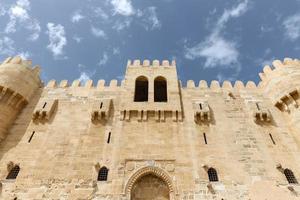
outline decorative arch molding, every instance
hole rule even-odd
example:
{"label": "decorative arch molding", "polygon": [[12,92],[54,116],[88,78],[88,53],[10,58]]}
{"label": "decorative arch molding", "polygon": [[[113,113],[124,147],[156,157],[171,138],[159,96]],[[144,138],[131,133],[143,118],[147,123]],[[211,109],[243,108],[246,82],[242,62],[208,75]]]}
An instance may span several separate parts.
{"label": "decorative arch molding", "polygon": [[125,188],[125,192],[126,196],[130,198],[130,196],[132,188],[137,181],[141,178],[145,176],[150,174],[162,179],[167,185],[169,190],[170,195],[170,199],[173,200],[175,192],[171,177],[169,176],[167,172],[166,172],[162,169],[158,167],[150,166],[145,166],[147,167],[143,167],[134,172],[128,180],[126,185]]}

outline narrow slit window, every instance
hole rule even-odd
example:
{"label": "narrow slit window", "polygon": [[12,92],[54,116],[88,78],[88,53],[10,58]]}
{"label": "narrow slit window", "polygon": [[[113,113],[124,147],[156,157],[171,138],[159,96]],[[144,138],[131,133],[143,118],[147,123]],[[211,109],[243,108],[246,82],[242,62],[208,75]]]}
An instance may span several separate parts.
{"label": "narrow slit window", "polygon": [[101,110],[103,106],[103,102],[101,102],[100,107]]}
{"label": "narrow slit window", "polygon": [[30,143],[35,133],[35,131],[33,131],[28,141],[28,143]]}
{"label": "narrow slit window", "polygon": [[288,169],[285,169],[284,172],[285,175],[288,182],[288,183],[293,184],[298,184],[298,182],[295,176],[294,177],[294,172],[293,174],[292,170]]}
{"label": "narrow slit window", "polygon": [[6,178],[7,179],[16,179],[20,170],[20,167],[17,165],[13,167],[10,171]]}
{"label": "narrow slit window", "polygon": [[109,132],[107,140],[108,145],[109,144],[111,139],[111,132]]}
{"label": "narrow slit window", "polygon": [[208,172],[209,181],[212,182],[217,182],[218,181],[218,177],[217,172],[214,168],[209,168],[207,174]]}
{"label": "narrow slit window", "polygon": [[206,145],[207,143],[206,133],[203,133],[203,138]]}
{"label": "narrow slit window", "polygon": [[103,167],[99,170],[98,175],[97,181],[98,180],[99,181],[107,181],[108,173],[109,170],[107,169],[109,168]]}
{"label": "narrow slit window", "polygon": [[275,141],[271,133],[269,133],[270,138],[273,144],[276,145]]}
{"label": "narrow slit window", "polygon": [[202,104],[201,103],[199,104],[200,110],[202,110]]}
{"label": "narrow slit window", "polygon": [[259,103],[256,103],[256,106],[259,111],[260,109]]}
{"label": "narrow slit window", "polygon": [[45,108],[47,104],[47,102],[44,103],[42,108]]}

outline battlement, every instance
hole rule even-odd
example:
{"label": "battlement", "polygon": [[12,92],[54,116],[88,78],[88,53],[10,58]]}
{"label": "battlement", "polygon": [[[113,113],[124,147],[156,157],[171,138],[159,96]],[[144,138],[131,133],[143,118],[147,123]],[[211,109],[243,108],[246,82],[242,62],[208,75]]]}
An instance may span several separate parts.
{"label": "battlement", "polygon": [[5,65],[12,64],[16,64],[24,66],[29,70],[33,72],[36,76],[39,76],[40,72],[40,66],[38,65],[32,66],[32,61],[30,60],[23,60],[21,57],[17,56],[15,57],[9,57],[3,61],[0,65],[0,67],[4,66]]}
{"label": "battlement", "polygon": [[142,60],[144,61],[138,60],[132,60],[134,61],[128,60],[127,65],[127,67],[161,67],[159,66],[166,67],[176,67],[176,61],[174,60],[172,60],[170,64],[169,60],[164,60],[161,62],[158,60],[153,60],[151,63],[150,60]]}
{"label": "battlement", "polygon": [[189,89],[194,89],[192,88],[199,89],[210,89],[214,90],[219,89],[241,89],[256,89],[257,87],[254,81],[248,81],[245,86],[244,83],[242,81],[238,80],[232,85],[231,81],[225,80],[221,85],[220,82],[215,80],[211,81],[209,87],[207,81],[203,80],[200,80],[198,84],[198,86],[196,86],[194,81],[192,80],[188,80],[186,84],[186,88]]}
{"label": "battlement", "polygon": [[284,60],[282,61],[278,60],[274,60],[272,63],[272,66],[268,65],[265,65],[263,69],[263,72],[259,73],[259,78],[260,76],[261,81],[264,81],[272,79],[274,76],[274,72],[281,70],[283,68],[290,66],[299,66],[300,68],[300,60],[296,59],[288,58],[284,58]]}
{"label": "battlement", "polygon": [[106,83],[106,81],[102,79],[100,81],[99,79],[97,83],[95,86],[93,80],[89,80],[84,83],[86,84],[84,84],[79,80],[75,80],[72,82],[70,84],[68,80],[61,80],[59,83],[55,80],[51,80],[47,83],[46,88],[87,88],[87,89],[89,88],[104,89],[104,88],[109,89],[114,89],[120,87],[122,87],[124,84],[124,80],[118,82],[118,80],[114,79],[109,82],[109,85],[105,85]]}

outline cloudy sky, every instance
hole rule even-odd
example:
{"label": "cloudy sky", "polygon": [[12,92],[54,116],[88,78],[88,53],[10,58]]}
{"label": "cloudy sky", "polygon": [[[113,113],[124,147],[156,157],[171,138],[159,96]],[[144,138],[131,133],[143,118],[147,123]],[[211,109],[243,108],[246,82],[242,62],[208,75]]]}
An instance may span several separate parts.
{"label": "cloudy sky", "polygon": [[160,59],[176,59],[179,78],[184,82],[192,78],[197,82],[202,79],[209,81],[214,80],[239,80],[246,81],[251,80],[258,81],[258,74],[262,69],[263,65],[270,64],[272,60],[286,57],[300,58],[300,0],[164,0],[42,0],[0,0],[0,60],[9,56],[18,55],[31,60],[42,67],[42,79],[46,82],[52,79],[60,80],[65,79],[71,80],[78,79],[82,81],[104,79],[108,81],[112,79],[123,79],[126,65],[128,59]]}

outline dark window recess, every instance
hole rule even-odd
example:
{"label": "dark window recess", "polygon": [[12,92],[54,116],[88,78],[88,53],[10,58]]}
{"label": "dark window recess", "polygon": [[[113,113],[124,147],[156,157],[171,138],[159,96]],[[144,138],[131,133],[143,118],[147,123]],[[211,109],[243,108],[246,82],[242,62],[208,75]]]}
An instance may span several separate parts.
{"label": "dark window recess", "polygon": [[135,82],[135,92],[134,101],[137,102],[147,102],[148,100],[148,81],[146,77],[142,76],[140,77],[138,77]]}
{"label": "dark window recess", "polygon": [[200,110],[202,110],[202,104],[201,103],[199,104]]}
{"label": "dark window recess", "polygon": [[103,167],[99,170],[98,175],[98,176],[97,180],[100,181],[107,181],[108,173],[109,170],[105,167]]}
{"label": "dark window recess", "polygon": [[157,77],[154,81],[154,101],[157,102],[167,102],[167,82],[165,78],[161,77]]}
{"label": "dark window recess", "polygon": [[205,144],[207,144],[207,142],[206,133],[203,133],[203,136]]}
{"label": "dark window recess", "polygon": [[10,171],[6,178],[7,179],[16,179],[20,170],[20,167],[17,165],[13,167]]}
{"label": "dark window recess", "polygon": [[45,102],[42,108],[45,108],[47,104],[47,102]]}
{"label": "dark window recess", "polygon": [[217,182],[218,181],[218,177],[217,172],[214,168],[210,168],[208,169],[208,173],[209,181],[212,182]]}
{"label": "dark window recess", "polygon": [[276,145],[276,144],[273,137],[271,133],[269,133],[270,138],[273,144]]}
{"label": "dark window recess", "polygon": [[289,169],[285,169],[284,172],[285,175],[288,182],[288,183],[293,184],[298,184],[298,182],[295,176],[294,177],[294,173]]}
{"label": "dark window recess", "polygon": [[101,110],[103,106],[103,102],[101,102],[100,107]]}
{"label": "dark window recess", "polygon": [[107,142],[109,145],[111,137],[111,132],[110,131],[108,135]]}
{"label": "dark window recess", "polygon": [[28,143],[30,143],[35,133],[35,131],[33,131],[28,141]]}

